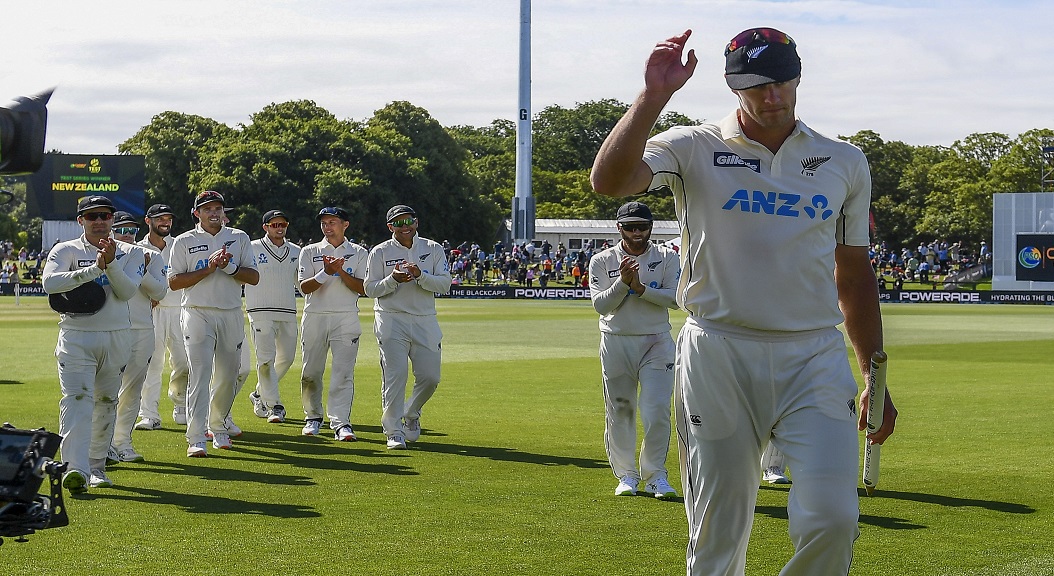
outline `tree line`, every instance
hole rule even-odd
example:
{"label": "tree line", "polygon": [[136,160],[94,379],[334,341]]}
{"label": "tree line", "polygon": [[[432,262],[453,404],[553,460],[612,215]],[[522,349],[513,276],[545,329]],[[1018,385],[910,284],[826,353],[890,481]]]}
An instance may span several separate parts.
{"label": "tree line", "polygon": [[[422,235],[456,244],[466,240],[487,245],[498,237],[515,191],[516,125],[501,118],[484,127],[440,125],[426,110],[404,101],[392,102],[363,121],[339,119],[310,100],[299,100],[270,105],[250,116],[250,122],[232,127],[208,118],[171,111],[160,113],[117,148],[120,153],[144,155],[146,162],[146,203],[169,203],[182,218],[176,229],[190,227],[192,197],[203,189],[218,190],[227,200],[233,225],[256,234],[262,213],[275,207],[289,214],[294,237],[306,241],[321,238],[314,217],[322,206],[341,205],[351,213],[350,236],[371,245],[389,236],[383,216],[391,205],[405,202],[419,211]],[[975,245],[992,237],[992,193],[1039,191],[1043,171],[1042,140],[1054,136],[1051,129],[1033,129],[1014,138],[998,133],[974,133],[948,146],[914,146],[898,141],[887,142],[869,129],[842,138],[861,148],[869,159],[873,180],[872,208],[876,238],[895,248],[940,239]],[[532,185],[538,218],[611,219],[621,200],[594,195],[588,181],[589,168],[602,142],[629,105],[609,99],[581,103],[572,108],[549,106],[534,116]],[[0,208],[0,234],[35,228],[19,202]],[[673,198],[668,194],[650,193],[645,199],[659,219],[674,219]],[[700,122],[672,110],[662,116],[654,131]]]}

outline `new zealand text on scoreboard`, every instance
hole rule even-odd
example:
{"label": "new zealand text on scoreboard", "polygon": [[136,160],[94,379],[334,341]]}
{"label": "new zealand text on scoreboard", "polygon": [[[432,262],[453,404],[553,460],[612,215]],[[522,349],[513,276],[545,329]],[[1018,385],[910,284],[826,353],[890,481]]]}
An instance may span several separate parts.
{"label": "new zealand text on scoreboard", "polygon": [[132,155],[88,155],[46,154],[40,170],[27,177],[27,209],[30,216],[40,217],[44,220],[72,220],[76,218],[76,207],[79,200],[85,196],[100,195],[110,198],[118,210],[126,211],[137,217],[144,215],[145,193],[145,157]]}

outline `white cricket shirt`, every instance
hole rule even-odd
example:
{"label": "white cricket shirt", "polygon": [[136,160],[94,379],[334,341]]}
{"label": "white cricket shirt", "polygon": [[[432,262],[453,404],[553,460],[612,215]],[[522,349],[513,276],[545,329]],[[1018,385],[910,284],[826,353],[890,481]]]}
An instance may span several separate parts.
{"label": "white cricket shirt", "polygon": [[66,292],[88,281],[94,281],[102,285],[106,294],[106,300],[102,308],[94,314],[60,314],[59,327],[66,329],[84,331],[103,331],[126,330],[131,327],[128,302],[137,292],[145,269],[142,253],[131,244],[117,241],[115,260],[108,264],[105,271],[97,266],[98,248],[88,242],[83,234],[80,238],[56,244],[50,251],[42,273],[42,288],[49,294]]}
{"label": "white cricket shirt", "polygon": [[[369,254],[365,287],[366,294],[374,299],[374,311],[393,312],[422,316],[436,316],[435,293],[449,294],[451,282],[449,267],[442,245],[431,240],[415,235],[411,247],[405,247],[393,238],[375,246]],[[413,281],[400,283],[391,276],[397,263],[404,262],[414,262],[421,270],[421,275]]]}
{"label": "white cricket shirt", "polygon": [[[209,256],[216,251],[226,246],[228,253],[232,254],[231,262],[242,268],[256,268],[251,249],[249,236],[241,230],[223,226],[215,236],[203,230],[199,223],[195,228],[176,237],[172,243],[169,278],[177,274],[193,271],[207,267]],[[181,304],[184,307],[201,307],[223,309],[242,309],[241,284],[234,277],[218,269],[194,285],[183,289]]]}
{"label": "white cricket shirt", "polygon": [[[625,252],[620,241],[615,246],[594,254],[589,263],[589,288],[593,306],[601,316],[599,322],[601,332],[624,335],[650,335],[670,332],[669,309],[676,308],[675,294],[680,272],[678,254],[671,249],[653,244],[640,256],[632,256]],[[646,288],[642,296],[633,294],[628,285],[622,281],[619,269],[622,258],[627,256],[634,258],[639,264],[638,277]]]}
{"label": "white cricket shirt", "polygon": [[[168,277],[169,264],[171,260],[171,251],[173,240],[172,236],[167,236],[163,238],[165,244],[164,248],[160,251],[163,267],[163,279]],[[158,306],[169,307],[179,307],[181,304],[182,294],[182,290],[168,290],[164,297],[159,301]],[[149,241],[149,235],[141,240],[136,244],[145,248],[157,251],[159,249]]]}
{"label": "white cricket shirt", "polygon": [[831,327],[842,322],[833,274],[835,245],[868,246],[871,179],[864,153],[849,143],[824,137],[800,121],[776,154],[742,134],[735,111],[718,124],[674,128],[653,137],[645,148],[644,160],[653,172],[652,190],[665,186],[671,188],[682,233],[682,272],[677,295],[678,303],[696,317],[758,330],[799,331]]}
{"label": "white cricket shirt", "polygon": [[[337,248],[324,238],[319,242],[308,245],[301,250],[298,281],[302,282],[312,278],[324,269],[323,256],[334,258],[344,258],[343,269],[350,275],[361,279],[365,278],[368,252],[365,248],[346,239]],[[305,313],[324,313],[347,312],[356,313],[356,323],[357,318],[359,294],[349,288],[337,277],[332,277],[315,291],[305,295]]]}

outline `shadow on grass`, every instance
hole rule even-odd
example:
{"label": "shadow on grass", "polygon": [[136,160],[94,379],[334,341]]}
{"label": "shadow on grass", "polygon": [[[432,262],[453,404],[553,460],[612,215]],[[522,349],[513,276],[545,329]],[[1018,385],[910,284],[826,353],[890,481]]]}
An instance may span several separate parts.
{"label": "shadow on grass", "polygon": [[858,491],[861,497],[871,499],[884,498],[909,501],[951,507],[973,507],[982,508],[993,511],[1011,514],[1031,514],[1037,511],[1033,507],[1017,503],[954,497],[935,494],[890,491],[886,490],[876,490],[869,498],[861,487]]}
{"label": "shadow on grass", "polygon": [[429,452],[440,454],[486,458],[498,461],[516,462],[549,466],[572,466],[580,468],[593,469],[609,468],[609,463],[605,460],[549,455],[518,451],[513,448],[481,446],[468,446],[453,444],[436,443],[432,441],[437,435],[431,433],[422,437],[420,442],[416,442],[410,445],[412,451]]}
{"label": "shadow on grass", "polygon": [[24,382],[15,380],[0,379],[0,385],[19,385],[24,384]]}
{"label": "shadow on grass", "polygon": [[[869,499],[888,498],[956,508],[973,507],[1010,514],[1031,514],[1037,511],[1033,508],[1023,504],[986,500],[962,498],[933,494],[876,490],[873,496],[868,497],[861,487],[858,491],[859,497]],[[861,514],[859,518],[859,523],[894,530],[923,529],[928,526],[912,523],[908,519]],[[787,510],[785,506],[755,506],[755,513],[778,519],[788,520]],[[785,491],[779,488],[763,486],[760,489]]]}
{"label": "shadow on grass", "polygon": [[[285,466],[306,470],[337,470],[376,474],[403,475],[414,475],[419,474],[408,466],[386,462],[365,462],[361,460],[389,456],[369,444],[383,444],[383,440],[360,440],[356,442],[338,442],[328,436],[309,437],[285,433],[257,432],[245,432],[233,441],[233,448],[229,450],[214,449],[209,442],[207,461],[226,461]],[[140,464],[119,464],[120,467],[132,466],[141,471],[172,472],[198,475],[205,479],[243,481],[268,484],[309,485],[314,484],[313,478],[305,476],[270,474],[255,469],[221,468],[199,466],[185,462],[148,461]]]}
{"label": "shadow on grass", "polygon": [[140,487],[116,486],[102,491],[81,495],[78,499],[90,500],[94,499],[127,500],[151,504],[163,504],[174,505],[189,513],[218,514],[248,514],[284,518],[306,518],[321,517],[320,513],[307,506],[270,502],[256,502],[216,496],[176,493]]}

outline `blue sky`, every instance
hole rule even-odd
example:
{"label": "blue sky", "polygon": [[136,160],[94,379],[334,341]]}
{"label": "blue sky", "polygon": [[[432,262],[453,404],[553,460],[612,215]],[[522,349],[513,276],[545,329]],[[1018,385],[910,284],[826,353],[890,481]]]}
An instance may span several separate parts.
{"label": "blue sky", "polygon": [[[38,0],[4,8],[6,61],[0,72],[0,99],[58,86],[50,108],[47,148],[70,153],[111,153],[156,114],[168,110],[209,117],[232,126],[249,122],[249,116],[272,102],[309,98],[342,118],[362,120],[391,101],[406,100],[429,111],[442,125],[486,125],[497,118],[515,119],[517,111],[519,0],[187,0],[163,2]],[[532,8],[532,109],[610,98],[630,102],[643,86],[643,64],[654,43],[689,28],[701,66],[668,108],[698,119],[718,120],[736,105],[722,79],[724,43],[740,30],[757,25],[778,27],[796,38],[804,65],[797,110],[803,120],[827,135],[852,134],[865,128],[912,145],[948,145],[974,132],[1002,132],[1013,137],[1032,128],[1054,128],[1054,48],[1044,29],[1054,16],[1054,3],[1038,0],[1007,2],[952,1],[878,2],[827,0],[534,0]]]}

